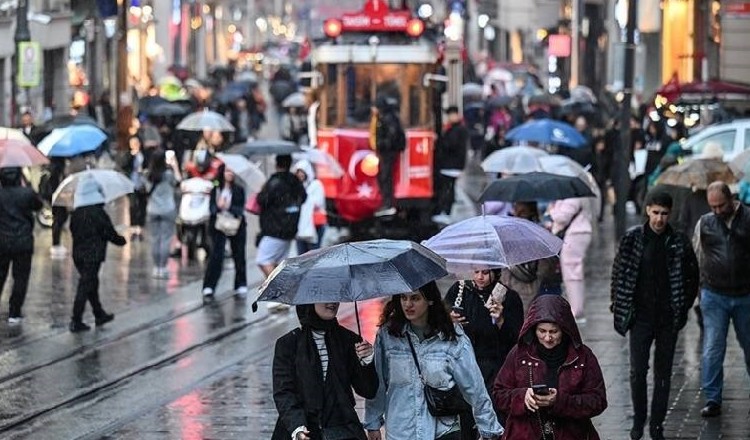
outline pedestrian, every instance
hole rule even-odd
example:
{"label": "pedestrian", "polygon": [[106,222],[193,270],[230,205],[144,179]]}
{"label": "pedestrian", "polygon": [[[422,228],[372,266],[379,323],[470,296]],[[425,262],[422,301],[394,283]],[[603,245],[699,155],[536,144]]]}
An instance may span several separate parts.
{"label": "pedestrian", "polygon": [[322,183],[315,176],[314,168],[310,162],[306,160],[302,160],[297,162],[291,170],[302,183],[306,191],[307,197],[300,209],[300,215],[296,239],[297,254],[301,255],[311,250],[320,248],[327,219],[325,208],[326,202],[324,188]]}
{"label": "pedestrian", "polygon": [[[276,155],[276,171],[267,181],[256,197],[257,203],[261,210],[259,216],[260,230],[257,243],[256,263],[266,277],[288,256],[292,240],[297,236],[301,207],[308,197],[304,187],[298,178],[290,172],[292,159],[290,155]],[[287,306],[279,303],[268,302],[268,308],[273,311],[287,310]]]}
{"label": "pedestrian", "polygon": [[147,174],[148,200],[146,208],[148,225],[151,236],[152,255],[154,266],[152,274],[153,278],[168,278],[167,264],[170,252],[170,246],[175,230],[175,222],[177,215],[177,206],[175,200],[175,187],[181,180],[181,173],[173,151],[166,152],[158,147],[152,154]]}
{"label": "pedestrian", "polygon": [[[477,363],[481,372],[486,390],[490,393],[496,376],[508,353],[516,343],[524,318],[523,304],[519,295],[499,282],[500,269],[476,269],[471,280],[459,280],[450,287],[443,302],[451,309],[450,316],[453,322],[460,325],[471,341]],[[478,434],[467,428],[475,425],[471,413],[461,414],[462,436],[468,440],[475,440]]]}
{"label": "pedestrian", "polygon": [[143,228],[145,224],[148,195],[146,188],[146,183],[145,172],[148,162],[140,140],[137,136],[131,136],[128,141],[129,151],[124,153],[121,159],[120,168],[129,178],[134,186],[134,192],[129,195],[129,208],[131,235],[130,236],[131,241],[143,241]]}
{"label": "pedestrian", "polygon": [[591,241],[593,230],[588,198],[570,198],[552,202],[548,209],[552,221],[551,232],[563,239],[563,245],[560,255],[560,263],[563,283],[566,295],[570,304],[577,323],[586,323],[584,310],[585,300],[585,282],[584,259]]}
{"label": "pedestrian", "polygon": [[701,367],[702,389],[707,403],[701,411],[702,417],[714,417],[721,414],[723,379],[723,364],[726,351],[726,340],[730,319],[734,325],[736,335],[744,354],[745,367],[750,375],[750,272],[747,265],[750,260],[750,209],[734,199],[727,184],[718,180],[707,187],[707,199],[711,212],[701,217],[696,226],[693,242],[699,262],[702,286],[700,300],[703,319],[703,345]]}
{"label": "pedestrian", "polygon": [[510,352],[496,379],[493,390],[493,399],[506,418],[506,429],[503,439],[581,440],[600,440],[591,419],[607,408],[606,390],[602,372],[596,357],[589,347],[583,343],[569,304],[563,297],[556,295],[541,295],[532,302],[523,325],[517,345]]}
{"label": "pedestrian", "polygon": [[470,406],[482,439],[493,439],[502,434],[503,428],[499,423],[482,379],[482,373],[476,362],[471,342],[460,325],[453,324],[441,298],[442,297],[434,280],[413,292],[393,296],[383,310],[375,344],[375,364],[380,380],[377,396],[365,403],[365,427],[368,431],[369,440],[382,440],[381,428],[385,426],[387,440],[439,439],[444,440],[457,440],[461,438],[461,428],[458,416],[436,417],[430,414],[423,387],[427,385],[445,390],[457,386],[463,398]]}
{"label": "pedestrian", "polygon": [[102,307],[99,297],[99,282],[98,275],[101,265],[105,260],[107,243],[110,242],[118,246],[126,245],[126,239],[116,231],[109,216],[104,209],[105,200],[102,189],[93,177],[84,177],[79,181],[75,192],[70,227],[73,243],[72,253],[74,264],[79,273],[80,277],[74,301],[72,317],[69,328],[72,333],[90,330],[90,326],[83,322],[83,315],[86,302],[90,303],[95,319],[95,325],[100,326],[113,320],[115,314],[107,313]]}
{"label": "pedestrian", "polygon": [[[465,168],[469,133],[463,121],[457,106],[451,106],[446,111],[448,121],[439,139],[436,150],[435,169],[435,193],[436,203],[435,214],[432,218],[434,222],[444,224],[450,223],[450,215],[455,199],[455,182],[457,174]],[[448,170],[456,174],[447,174]]]}
{"label": "pedestrian", "polygon": [[21,168],[0,168],[0,293],[2,293],[9,270],[12,264],[13,286],[9,302],[8,324],[12,326],[22,324],[22,309],[27,291],[30,276],[32,259],[34,248],[34,220],[33,213],[42,208],[42,199],[27,185],[23,185]]}
{"label": "pedestrian", "polygon": [[643,225],[630,229],[620,242],[612,269],[611,294],[615,330],[624,337],[630,331],[630,376],[631,398],[634,412],[633,425],[629,435],[632,440],[642,439],[647,416],[647,379],[651,347],[655,344],[653,371],[654,380],[649,429],[651,440],[664,440],[663,426],[668,406],[674,354],[679,332],[686,324],[688,313],[697,295],[699,279],[698,264],[689,239],[686,235],[673,229],[668,223],[673,203],[672,197],[667,193],[657,189],[650,192],[645,200],[647,220]]}
{"label": "pedestrian", "polygon": [[376,151],[379,161],[377,180],[380,193],[382,199],[381,208],[375,212],[375,216],[390,216],[396,213],[394,194],[393,173],[399,156],[406,148],[406,136],[399,115],[399,104],[396,98],[382,94],[376,100],[376,105],[371,108],[370,139],[370,146]]}
{"label": "pedestrian", "polygon": [[21,116],[21,123],[19,128],[24,135],[29,141],[31,144],[36,145],[41,139],[43,134],[38,126],[34,123],[34,119],[32,113],[27,110]]}
{"label": "pedestrian", "polygon": [[378,386],[378,378],[373,359],[373,348],[371,344],[338,323],[336,317],[340,303],[319,303],[296,306],[300,326],[280,338],[276,343],[273,361],[273,397],[279,416],[271,440],[339,439],[344,440],[363,440],[367,438],[354,406],[353,388],[356,393],[365,398],[375,397]]}
{"label": "pedestrian", "polygon": [[[68,252],[67,248],[61,242],[63,228],[69,217],[69,212],[67,207],[63,206],[52,206],[51,209],[53,221],[52,224],[52,245],[50,249],[50,255],[52,259],[64,259]],[[40,188],[46,200],[51,204],[53,194],[65,177],[66,159],[64,158],[52,157],[48,166],[47,177],[42,185],[40,182]]]}
{"label": "pedestrian", "polygon": [[[202,293],[205,301],[213,299],[216,287],[220,278],[223,266],[226,241],[229,240],[235,268],[234,290],[237,297],[241,299],[245,298],[247,294],[247,277],[246,256],[247,225],[244,215],[244,208],[246,200],[246,194],[244,188],[236,182],[234,173],[225,167],[222,185],[213,188],[210,199],[210,211],[209,230],[212,245],[204,277]],[[217,221],[221,215],[228,215],[239,220],[239,225],[233,235],[216,227]]]}

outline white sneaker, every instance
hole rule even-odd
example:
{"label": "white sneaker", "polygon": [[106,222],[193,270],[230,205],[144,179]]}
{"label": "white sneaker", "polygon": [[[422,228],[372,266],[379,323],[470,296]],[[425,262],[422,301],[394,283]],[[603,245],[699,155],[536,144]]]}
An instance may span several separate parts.
{"label": "white sneaker", "polygon": [[152,277],[157,279],[160,278],[161,278],[161,268],[157,267],[153,267],[152,270]]}
{"label": "white sneaker", "polygon": [[58,246],[52,246],[50,249],[50,254],[51,258],[56,259],[61,259],[66,257],[68,252],[66,248],[65,247],[61,245],[56,245]]}
{"label": "white sneaker", "polygon": [[269,312],[274,313],[280,313],[289,310],[290,306],[285,304],[273,302],[268,302],[267,305]]}
{"label": "white sneaker", "polygon": [[451,218],[449,215],[445,214],[439,214],[431,217],[431,220],[435,223],[444,225],[448,225],[451,224]]}
{"label": "white sneaker", "polygon": [[7,322],[9,326],[17,326],[22,324],[23,320],[23,318],[21,317],[9,317]]}
{"label": "white sneaker", "polygon": [[203,297],[204,296],[212,296],[214,295],[214,291],[212,288],[208,287],[207,287],[202,290]]}
{"label": "white sneaker", "polygon": [[235,290],[235,296],[238,298],[243,299],[247,297],[248,289],[246,286],[241,286]]}
{"label": "white sneaker", "polygon": [[389,216],[395,215],[397,213],[397,209],[394,207],[389,207],[385,208],[382,208],[375,212],[374,216],[378,217]]}

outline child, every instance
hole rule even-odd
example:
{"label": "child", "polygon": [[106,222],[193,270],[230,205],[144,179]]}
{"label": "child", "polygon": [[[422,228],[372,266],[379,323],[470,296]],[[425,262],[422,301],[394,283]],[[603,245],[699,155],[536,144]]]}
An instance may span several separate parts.
{"label": "child", "polygon": [[90,302],[95,319],[95,324],[99,326],[113,320],[115,316],[104,311],[99,300],[98,288],[99,286],[98,273],[102,263],[105,259],[107,242],[111,242],[118,246],[122,246],[126,244],[125,238],[118,234],[104,208],[105,199],[100,186],[93,177],[87,176],[81,179],[76,189],[73,206],[74,210],[71,216],[70,227],[73,243],[72,256],[80,277],[74,302],[72,318],[68,329],[73,333],[90,330],[90,326],[84,323],[82,319],[86,301]]}

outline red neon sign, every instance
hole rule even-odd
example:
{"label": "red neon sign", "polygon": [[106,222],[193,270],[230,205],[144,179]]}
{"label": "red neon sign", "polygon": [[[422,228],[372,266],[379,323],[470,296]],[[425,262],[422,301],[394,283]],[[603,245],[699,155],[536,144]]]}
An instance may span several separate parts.
{"label": "red neon sign", "polygon": [[341,17],[342,31],[377,31],[404,32],[408,30],[410,20],[412,16],[409,10],[390,11],[387,2],[383,0],[368,0],[365,4],[363,10],[355,13],[345,14]]}

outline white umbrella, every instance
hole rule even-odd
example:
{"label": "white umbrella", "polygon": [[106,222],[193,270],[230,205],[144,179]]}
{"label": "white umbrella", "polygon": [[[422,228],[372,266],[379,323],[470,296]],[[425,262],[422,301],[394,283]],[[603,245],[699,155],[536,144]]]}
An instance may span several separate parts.
{"label": "white umbrella", "polygon": [[109,203],[134,191],[134,184],[123,174],[114,170],[102,169],[91,169],[72,174],[64,179],[54,192],[52,198],[52,202],[53,206],[64,206],[70,208],[74,207],[74,199],[77,187],[80,181],[91,178],[95,180],[101,189],[105,204]]}
{"label": "white umbrella", "polygon": [[307,160],[314,165],[317,177],[322,178],[338,178],[344,175],[344,170],[343,168],[336,158],[327,152],[316,148],[304,148],[302,152],[293,153],[292,155],[295,161],[302,160]]}
{"label": "white umbrella", "polygon": [[284,99],[282,103],[282,107],[286,108],[290,108],[295,107],[295,108],[302,107],[306,107],[307,105],[305,97],[303,93],[299,92],[295,92],[290,95]]}
{"label": "white umbrella", "polygon": [[261,171],[260,167],[243,156],[238,154],[230,154],[218,153],[217,157],[225,164],[226,168],[233,172],[237,177],[245,185],[246,189],[249,193],[256,193],[260,191],[266,180],[265,174]]}
{"label": "white umbrella", "polygon": [[520,174],[537,171],[542,171],[538,158],[549,155],[546,151],[538,148],[525,146],[513,146],[496,151],[491,154],[482,162],[481,166],[485,172],[492,173]]}
{"label": "white umbrella", "polygon": [[235,130],[234,126],[221,114],[208,110],[203,110],[191,114],[185,117],[176,127],[178,130],[195,131],[211,130],[214,131],[227,131],[234,132]]}
{"label": "white umbrella", "polygon": [[6,139],[24,141],[28,142],[28,138],[23,134],[23,132],[18,129],[4,127],[0,127],[0,140]]}

